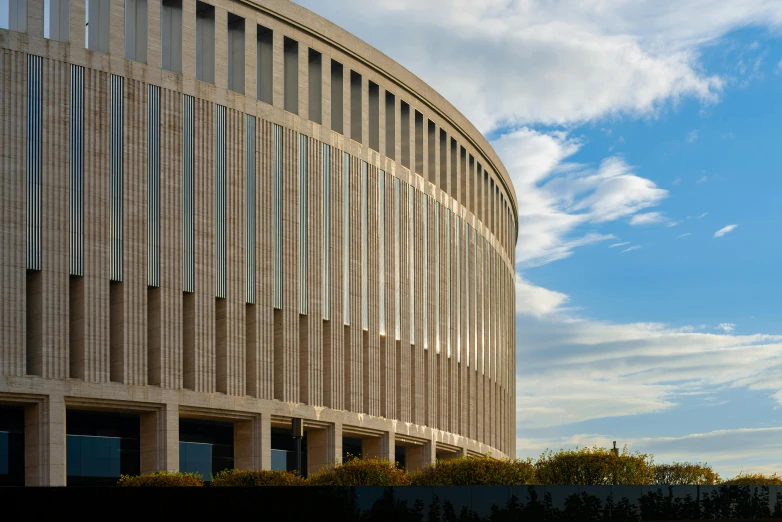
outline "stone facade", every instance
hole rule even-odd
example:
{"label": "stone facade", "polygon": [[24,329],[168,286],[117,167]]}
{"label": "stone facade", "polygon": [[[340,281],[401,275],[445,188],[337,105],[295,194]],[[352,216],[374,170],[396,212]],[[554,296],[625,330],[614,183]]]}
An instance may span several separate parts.
{"label": "stone facade", "polygon": [[[147,0],[147,64],[124,59],[124,0],[111,0],[109,53],[85,49],[85,1],[70,0],[70,42],[44,39],[43,0],[28,0],[26,32],[0,31],[0,403],[25,405],[25,480],[28,485],[65,485],[65,411],[71,408],[139,413],[141,420],[141,471],[178,470],[178,429],[180,417],[233,421],[236,468],[267,469],[271,466],[270,428],[290,426],[291,417],[305,418],[310,471],[340,459],[343,435],[363,439],[363,453],[393,459],[395,446],[406,446],[408,468],[459,454],[515,455],[515,326],[514,256],[518,210],[508,174],[485,138],[447,101],[400,65],[343,30],[287,0],[255,2],[209,1],[215,8],[215,85],[196,80],[196,1],[182,0],[182,75],[162,69],[161,3]],[[184,95],[194,97],[194,290],[183,292],[183,186]],[[116,222],[111,201],[112,111],[111,75],[122,78],[121,281],[111,282],[110,223]],[[229,13],[244,18],[245,95],[227,89],[227,27]],[[257,31],[260,25],[273,31],[273,104],[256,100]],[[159,86],[159,207],[153,200],[150,186],[149,85]],[[83,66],[83,164],[74,168],[72,126],[72,65]],[[285,111],[284,50],[286,38],[298,42],[298,112]],[[29,130],[36,108],[30,101],[29,56],[41,56],[39,152],[29,151]],[[343,131],[332,131],[331,60],[343,65]],[[309,49],[321,54],[321,124],[311,120]],[[30,248],[31,198],[39,197],[40,269],[31,269],[25,255]],[[247,214],[248,115],[254,118],[255,216]],[[274,167],[282,165],[281,236],[275,239]],[[351,107],[361,86],[361,140],[351,139]],[[216,149],[215,105],[225,107],[224,151]],[[256,300],[248,303],[248,247],[254,249]],[[159,246],[159,286],[149,286],[150,251]],[[30,157],[40,157],[40,193],[31,195]],[[158,245],[150,243],[150,208],[157,210]],[[220,263],[225,266],[225,298],[215,295]],[[328,196],[324,199],[324,144],[328,145]],[[282,307],[274,307],[275,276],[281,279]],[[74,254],[73,233],[78,221],[83,244]],[[402,129],[402,103],[410,107],[409,129]],[[77,276],[69,267],[76,254],[84,266]],[[281,276],[274,270],[275,249],[281,253]],[[281,156],[275,149],[275,128],[281,129]],[[72,185],[74,169],[81,169],[81,187]],[[329,319],[324,321],[324,299],[330,304]],[[75,205],[84,210],[81,219],[72,215]],[[224,166],[224,185],[215,175]]]}

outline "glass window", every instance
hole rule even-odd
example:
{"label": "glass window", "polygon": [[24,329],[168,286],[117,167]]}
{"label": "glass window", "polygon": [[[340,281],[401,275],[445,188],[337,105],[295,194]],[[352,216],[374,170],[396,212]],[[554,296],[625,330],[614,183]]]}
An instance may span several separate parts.
{"label": "glass window", "polygon": [[[296,457],[296,441],[291,435],[291,429],[273,427],[271,430],[271,446],[272,470],[280,470],[295,471],[297,466]],[[307,431],[302,440],[302,474],[306,477],[307,471]]]}
{"label": "glass window", "polygon": [[196,78],[202,81],[211,83],[215,83],[215,8],[211,5],[201,2],[197,2],[196,13]]}
{"label": "glass window", "polygon": [[233,91],[244,94],[245,88],[245,19],[228,12],[227,22],[228,42],[227,41],[228,53],[228,88]]}
{"label": "glass window", "polygon": [[285,37],[284,42],[284,110],[298,115],[299,73],[299,55],[298,42],[289,38]]}
{"label": "glass window", "polygon": [[207,443],[187,442],[180,441],[179,446],[179,469],[181,472],[196,473],[209,480],[212,470],[212,444]]}
{"label": "glass window", "polygon": [[233,426],[232,422],[181,418],[179,425],[180,457],[180,470],[200,473],[205,481],[211,480],[211,476],[224,470],[234,468]]}
{"label": "glass window", "polygon": [[148,25],[147,8],[147,0],[125,0],[125,59],[146,63],[147,57],[147,29]]}
{"label": "glass window", "polygon": [[24,408],[19,406],[10,406],[0,405],[0,486],[24,486]]}
{"label": "glass window", "polygon": [[66,457],[68,484],[87,486],[114,485],[121,474],[137,476],[140,472],[140,452],[139,448],[140,420],[139,415],[112,412],[73,410],[68,410],[66,416]]}
{"label": "glass window", "polygon": [[161,5],[161,38],[162,66],[166,70],[178,73],[182,73],[182,0],[162,0]]}
{"label": "glass window", "polygon": [[87,0],[86,5],[85,45],[88,49],[105,53],[108,53],[109,48],[110,13],[111,5],[110,0]]}
{"label": "glass window", "polygon": [[56,41],[65,42],[69,42],[69,27],[70,23],[69,8],[69,0],[45,0],[44,5],[44,37]]}

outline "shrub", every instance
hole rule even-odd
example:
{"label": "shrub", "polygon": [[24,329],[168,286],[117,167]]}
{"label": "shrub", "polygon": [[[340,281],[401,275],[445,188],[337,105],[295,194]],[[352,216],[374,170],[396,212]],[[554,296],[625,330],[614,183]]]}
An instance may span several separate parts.
{"label": "shrub", "polygon": [[292,472],[276,470],[242,470],[232,469],[220,472],[214,476],[211,482],[211,486],[223,487],[226,486],[244,487],[265,486],[300,486],[305,484],[304,479],[297,474]]}
{"label": "shrub", "polygon": [[695,464],[684,462],[685,463],[662,464],[653,465],[654,481],[655,484],[668,485],[712,485],[720,483],[720,476],[715,472],[706,464]]}
{"label": "shrub", "polygon": [[751,474],[742,472],[734,478],[720,482],[724,485],[782,485],[782,478],[775,473],[771,475],[765,475],[761,473]]}
{"label": "shrub", "polygon": [[121,475],[117,485],[124,487],[197,487],[204,486],[200,475],[196,473],[187,473],[175,472],[157,471],[152,473],[138,476]]}
{"label": "shrub", "polygon": [[572,450],[561,450],[556,453],[549,451],[541,455],[535,465],[536,480],[541,484],[554,485],[636,485],[651,484],[654,478],[650,455],[638,453],[630,454],[625,447],[619,456],[614,455],[610,449],[594,447]]}
{"label": "shrub", "polygon": [[437,461],[435,465],[425,467],[413,473],[410,480],[412,485],[521,485],[534,483],[535,470],[530,458],[526,461],[507,459],[500,460],[487,457],[465,457],[454,459]]}
{"label": "shrub", "polygon": [[374,458],[370,459],[361,459],[355,458],[340,465],[331,466],[309,476],[306,481],[307,485],[328,486],[399,486],[408,485],[409,481],[406,471],[397,467],[395,463]]}

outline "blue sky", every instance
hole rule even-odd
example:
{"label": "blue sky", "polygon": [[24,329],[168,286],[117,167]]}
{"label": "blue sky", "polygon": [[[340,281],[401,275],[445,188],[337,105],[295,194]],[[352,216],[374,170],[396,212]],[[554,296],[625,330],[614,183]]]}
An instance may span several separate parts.
{"label": "blue sky", "polygon": [[517,250],[517,455],[536,457],[543,449],[617,443],[655,455],[656,461],[707,461],[725,477],[742,471],[782,472],[782,242],[780,238],[782,177],[782,3],[777,1],[659,0],[542,1],[530,0],[390,0],[386,2],[299,0],[301,4],[335,22],[398,61],[442,93],[490,139],[513,179],[520,208],[520,232]]}

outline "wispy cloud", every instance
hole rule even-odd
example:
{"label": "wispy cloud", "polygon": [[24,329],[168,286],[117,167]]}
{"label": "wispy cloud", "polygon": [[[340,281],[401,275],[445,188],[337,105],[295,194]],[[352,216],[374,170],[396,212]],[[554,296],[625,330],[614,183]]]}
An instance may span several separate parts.
{"label": "wispy cloud", "polygon": [[726,333],[732,333],[735,329],[736,324],[730,323],[721,323],[714,328],[720,330]]}
{"label": "wispy cloud", "polygon": [[630,242],[622,242],[618,243],[615,243],[610,245],[609,248],[614,248],[624,246],[630,244]]}
{"label": "wispy cloud", "polygon": [[687,142],[692,143],[698,140],[699,136],[698,130],[697,129],[689,132],[687,136]]}
{"label": "wispy cloud", "polygon": [[658,212],[648,212],[646,213],[634,214],[630,220],[630,225],[646,225],[655,224],[667,221],[667,219],[662,213]]}
{"label": "wispy cloud", "polygon": [[677,239],[691,236],[693,234],[688,232],[689,233],[684,233],[678,236],[677,235]]}
{"label": "wispy cloud", "polygon": [[637,245],[633,245],[635,246],[632,246],[621,251],[624,253],[634,251],[642,248],[642,246]]}
{"label": "wispy cloud", "polygon": [[714,233],[713,238],[718,238],[723,236],[729,233],[737,228],[739,226],[736,224],[732,224],[724,227],[720,229]]}
{"label": "wispy cloud", "polygon": [[704,175],[696,181],[696,184],[702,184],[707,182],[708,178],[708,176]]}
{"label": "wispy cloud", "polygon": [[675,186],[680,184],[682,178],[678,177],[673,180],[672,185],[674,185]]}

